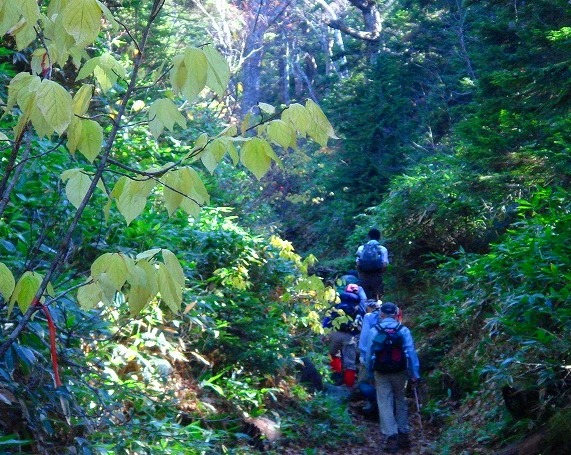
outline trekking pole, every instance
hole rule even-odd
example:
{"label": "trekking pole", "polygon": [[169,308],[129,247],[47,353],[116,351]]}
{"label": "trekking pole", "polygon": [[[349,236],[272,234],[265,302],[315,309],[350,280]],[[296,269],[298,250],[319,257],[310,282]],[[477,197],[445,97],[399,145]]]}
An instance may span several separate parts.
{"label": "trekking pole", "polygon": [[416,405],[421,436],[422,442],[424,445],[425,441],[425,437],[424,432],[421,415],[420,401],[419,400],[418,392],[417,388],[418,384],[413,384],[413,387]]}

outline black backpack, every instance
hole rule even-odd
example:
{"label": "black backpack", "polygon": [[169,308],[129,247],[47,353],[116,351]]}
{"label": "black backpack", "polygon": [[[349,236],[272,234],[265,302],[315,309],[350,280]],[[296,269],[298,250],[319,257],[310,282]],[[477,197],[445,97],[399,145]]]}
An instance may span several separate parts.
{"label": "black backpack", "polygon": [[403,337],[399,330],[403,327],[401,323],[394,327],[383,327],[377,323],[376,328],[378,332],[373,340],[372,353],[373,369],[380,373],[395,373],[403,371],[407,368],[407,358],[403,348]]}
{"label": "black backpack", "polygon": [[382,260],[380,244],[376,243],[366,243],[363,247],[358,263],[359,270],[364,271],[378,271],[382,270],[383,264],[383,260]]}

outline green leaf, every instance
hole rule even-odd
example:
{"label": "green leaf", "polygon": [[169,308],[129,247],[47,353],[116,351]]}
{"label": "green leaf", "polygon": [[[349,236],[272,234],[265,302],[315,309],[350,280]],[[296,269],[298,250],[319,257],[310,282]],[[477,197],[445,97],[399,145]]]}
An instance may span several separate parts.
{"label": "green leaf", "polygon": [[13,305],[17,302],[22,313],[25,313],[31,304],[40,287],[43,277],[43,276],[34,272],[26,271],[20,278],[16,284],[9,304],[8,314],[12,312]]}
{"label": "green leaf", "polygon": [[206,85],[212,89],[217,94],[221,97],[224,95],[230,79],[230,70],[227,60],[211,45],[207,45],[203,47],[203,51],[206,57],[208,65]]}
{"label": "green leaf", "polygon": [[14,277],[12,273],[4,263],[0,262],[0,293],[3,297],[5,301],[8,301],[14,290],[15,286],[15,281]]}
{"label": "green leaf", "polygon": [[269,169],[271,162],[270,156],[273,152],[270,145],[265,140],[258,138],[252,138],[242,145],[241,150],[240,159],[244,166],[248,169],[259,179],[265,175]]}

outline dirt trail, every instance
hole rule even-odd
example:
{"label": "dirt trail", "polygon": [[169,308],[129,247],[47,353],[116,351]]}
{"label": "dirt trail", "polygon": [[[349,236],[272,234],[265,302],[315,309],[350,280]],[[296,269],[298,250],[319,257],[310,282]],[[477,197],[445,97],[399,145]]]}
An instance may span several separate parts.
{"label": "dirt trail", "polygon": [[[380,430],[378,421],[366,418],[357,411],[359,407],[363,403],[358,402],[356,403],[349,403],[349,409],[356,424],[364,429],[363,431],[366,436],[366,442],[362,445],[351,445],[340,447],[336,450],[329,450],[323,453],[329,455],[374,455],[387,453],[383,451],[384,443]],[[421,429],[414,399],[409,399],[409,424],[411,428],[411,447],[408,449],[401,449],[396,453],[400,455],[422,455],[435,454],[431,446],[434,436],[432,429],[422,421],[422,431]]]}
{"label": "dirt trail", "polygon": [[[318,447],[290,448],[284,449],[282,455],[303,455],[307,454],[316,455],[381,455],[387,453],[383,451],[384,441],[380,431],[378,420],[373,420],[364,416],[359,410],[363,406],[364,402],[359,401],[346,403],[356,425],[361,428],[365,437],[364,443],[360,444],[353,443],[345,445],[341,445],[334,449],[329,448],[325,449]],[[408,396],[407,400],[409,404],[409,418],[411,446],[409,449],[400,449],[396,455],[437,455],[432,445],[436,438],[437,430],[427,423],[423,421],[421,430],[419,418],[414,398]]]}

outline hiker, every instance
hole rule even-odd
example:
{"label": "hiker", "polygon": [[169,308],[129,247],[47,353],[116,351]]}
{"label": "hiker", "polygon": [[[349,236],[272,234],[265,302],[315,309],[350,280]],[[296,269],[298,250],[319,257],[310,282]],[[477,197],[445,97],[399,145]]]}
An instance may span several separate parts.
{"label": "hiker", "polygon": [[388,254],[388,250],[380,244],[381,232],[377,229],[373,228],[368,233],[369,241],[363,245],[359,246],[356,253],[356,263],[359,276],[360,284],[363,288],[368,298],[375,299],[379,299],[384,295],[383,275],[389,263]]}
{"label": "hiker", "polygon": [[374,386],[374,380],[373,375],[368,373],[365,358],[367,343],[367,336],[371,328],[379,321],[379,313],[382,302],[375,299],[368,299],[366,302],[366,313],[363,317],[361,331],[358,342],[359,358],[357,381],[357,387],[363,395],[365,403],[362,410],[364,414],[369,415],[377,412],[376,394]]}
{"label": "hiker", "polygon": [[379,322],[370,328],[366,336],[367,344],[365,351],[365,361],[369,371],[374,377],[381,431],[386,439],[385,451],[391,453],[410,446],[407,403],[405,397],[405,392],[408,379],[416,386],[420,376],[419,371],[419,362],[410,330],[395,319],[399,308],[392,302],[385,302],[380,306]]}
{"label": "hiker", "polygon": [[[334,382],[345,385],[349,387],[353,387],[357,374],[357,343],[362,323],[362,315],[360,315],[361,301],[362,288],[355,284],[349,284],[339,295],[340,302],[336,304],[330,316],[326,317],[323,324],[324,328],[334,328],[329,337],[329,353],[331,357],[331,367],[333,371]],[[346,321],[339,323],[333,322],[342,314]]]}

